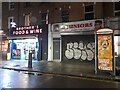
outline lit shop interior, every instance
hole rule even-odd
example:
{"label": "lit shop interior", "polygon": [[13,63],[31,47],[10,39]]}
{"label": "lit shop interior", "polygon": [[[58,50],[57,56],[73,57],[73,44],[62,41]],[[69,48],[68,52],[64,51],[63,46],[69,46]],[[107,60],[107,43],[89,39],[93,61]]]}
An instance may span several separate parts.
{"label": "lit shop interior", "polygon": [[38,39],[37,38],[35,39],[24,39],[20,40],[22,39],[18,40],[9,40],[10,46],[11,51],[10,49],[11,59],[14,60],[28,60],[29,58],[29,51],[32,51],[32,58],[33,60],[37,60],[37,55],[38,49],[39,45],[38,47],[39,43],[38,45]]}

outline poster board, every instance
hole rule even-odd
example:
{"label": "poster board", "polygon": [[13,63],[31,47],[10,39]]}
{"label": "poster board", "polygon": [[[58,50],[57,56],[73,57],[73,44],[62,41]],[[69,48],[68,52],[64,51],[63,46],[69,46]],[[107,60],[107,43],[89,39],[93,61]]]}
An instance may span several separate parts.
{"label": "poster board", "polygon": [[103,70],[113,70],[112,65],[112,35],[110,34],[105,34],[101,35],[98,35],[98,69]]}
{"label": "poster board", "polygon": [[98,29],[96,32],[96,67],[97,69],[95,70],[99,71],[97,70],[102,71],[109,71],[114,73],[115,75],[115,68],[114,53],[114,31],[112,29],[106,28],[102,28],[104,29]]}

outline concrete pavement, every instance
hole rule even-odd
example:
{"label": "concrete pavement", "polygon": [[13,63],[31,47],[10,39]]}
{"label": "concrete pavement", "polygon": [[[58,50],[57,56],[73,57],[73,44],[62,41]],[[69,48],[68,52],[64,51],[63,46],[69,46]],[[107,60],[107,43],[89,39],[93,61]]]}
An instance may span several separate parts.
{"label": "concrete pavement", "polygon": [[73,76],[82,77],[96,79],[111,80],[120,81],[120,77],[118,76],[114,76],[110,74],[98,74],[96,75],[94,71],[94,63],[92,66],[86,63],[78,64],[80,63],[74,62],[76,63],[66,62],[54,62],[50,61],[52,62],[49,61],[49,62],[45,60],[39,61],[33,61],[32,64],[32,68],[28,68],[28,61],[26,60],[11,60],[9,61],[0,61],[0,68],[5,69],[7,69],[19,71],[23,71],[36,72],[49,74],[62,75]]}

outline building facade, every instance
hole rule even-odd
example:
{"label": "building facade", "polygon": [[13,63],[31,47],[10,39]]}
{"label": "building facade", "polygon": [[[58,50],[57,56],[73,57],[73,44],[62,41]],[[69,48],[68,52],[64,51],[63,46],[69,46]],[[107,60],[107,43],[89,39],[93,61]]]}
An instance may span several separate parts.
{"label": "building facade", "polygon": [[[53,2],[55,3],[49,2],[14,2],[4,2],[1,4],[3,4],[2,11],[3,17],[2,21],[3,21],[2,29],[3,27],[6,32],[10,26],[8,23],[9,22],[15,21],[18,26],[23,26],[28,24],[32,25],[41,24],[49,24],[65,22],[71,22],[78,21],[89,20],[105,18],[117,16],[119,16],[119,8],[116,12],[114,8],[115,6],[113,2],[95,2],[97,3],[91,2],[84,2],[86,3],[78,2]],[[118,15],[116,14],[117,12],[118,10]],[[8,6],[10,7],[5,7]],[[110,10],[107,9],[109,8]]]}
{"label": "building facade", "polygon": [[[88,46],[89,47],[89,43],[85,40],[91,41],[90,45],[93,45],[95,41],[94,40],[94,31],[95,27],[94,26],[95,20],[102,20],[102,26],[105,27],[109,27],[115,29],[115,33],[116,37],[114,38],[118,38],[119,34],[119,23],[120,9],[119,5],[120,3],[108,2],[2,2],[3,6],[2,7],[3,11],[2,16],[3,16],[2,21],[2,27],[4,31],[7,35],[9,39],[14,39],[18,38],[21,39],[21,35],[20,37],[16,36],[17,37],[10,36],[11,22],[14,22],[17,27],[21,26],[42,25],[49,24],[48,30],[48,34],[45,39],[46,40],[47,39],[45,46],[41,53],[43,53],[42,56],[46,56],[46,57],[41,59],[46,59],[49,61],[63,61],[71,59],[74,61],[80,59],[83,61],[87,59],[87,61],[90,61],[93,57],[94,59],[94,53],[90,53],[95,51],[94,50],[89,48],[87,49],[88,52],[82,50],[82,46],[83,46],[81,42],[85,42]],[[89,27],[87,34],[84,30],[82,31],[79,27],[77,32],[75,31],[77,27],[78,24],[85,24],[85,27]],[[65,28],[64,29],[62,33],[61,28],[57,28],[62,26],[64,25],[68,25],[69,27],[69,31],[72,27],[72,30],[68,32],[64,32]],[[38,38],[39,37],[36,35],[26,35],[28,36],[24,36],[24,38],[30,38],[34,36],[37,37],[39,42],[39,49],[41,46],[40,41],[41,43],[42,38]],[[77,50],[77,47],[81,48],[82,51]],[[116,22],[115,27],[112,22]],[[71,51],[66,49],[72,49],[71,53],[69,52]],[[116,50],[117,55],[120,53]],[[117,43],[117,48],[120,46]],[[84,25],[80,27],[84,28]],[[93,56],[91,56],[87,55],[89,54]],[[90,29],[92,26],[92,32],[91,29]],[[86,40],[83,38],[87,38]],[[120,42],[116,41],[116,43]],[[74,50],[74,54],[73,56],[73,52]],[[82,55],[79,53],[83,53]],[[10,7],[5,7],[8,6]],[[91,22],[92,24],[89,23]],[[92,25],[91,27],[89,26]]]}

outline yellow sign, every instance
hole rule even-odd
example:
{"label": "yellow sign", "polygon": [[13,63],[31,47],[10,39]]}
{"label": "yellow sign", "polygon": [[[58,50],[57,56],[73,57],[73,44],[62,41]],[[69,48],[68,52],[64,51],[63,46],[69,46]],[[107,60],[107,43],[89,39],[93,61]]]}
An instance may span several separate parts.
{"label": "yellow sign", "polygon": [[110,34],[99,34],[98,37],[98,69],[103,70],[112,70],[112,35]]}

